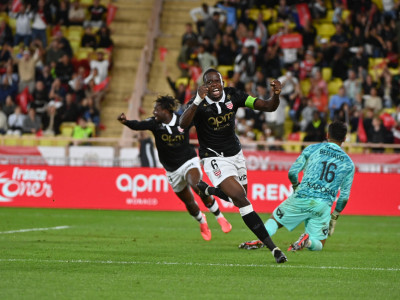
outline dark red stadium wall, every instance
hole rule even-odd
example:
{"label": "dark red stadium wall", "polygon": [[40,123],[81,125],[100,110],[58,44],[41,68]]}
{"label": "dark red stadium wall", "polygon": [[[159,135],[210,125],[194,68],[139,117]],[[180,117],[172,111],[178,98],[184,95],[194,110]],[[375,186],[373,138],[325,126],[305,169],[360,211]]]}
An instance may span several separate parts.
{"label": "dark red stadium wall", "polygon": [[[1,167],[0,178],[0,206],[17,207],[73,208],[94,209],[160,210],[184,211],[185,207],[178,199],[169,185],[163,169],[141,168],[66,167],[36,166],[9,166]],[[349,203],[343,214],[364,215],[400,216],[400,196],[397,186],[400,181],[400,174],[356,173]],[[249,196],[257,212],[271,213],[275,207],[289,196],[291,192],[291,188],[286,171],[249,171],[248,175],[249,183],[248,188]],[[221,210],[235,212],[238,210],[229,203],[220,200]]]}

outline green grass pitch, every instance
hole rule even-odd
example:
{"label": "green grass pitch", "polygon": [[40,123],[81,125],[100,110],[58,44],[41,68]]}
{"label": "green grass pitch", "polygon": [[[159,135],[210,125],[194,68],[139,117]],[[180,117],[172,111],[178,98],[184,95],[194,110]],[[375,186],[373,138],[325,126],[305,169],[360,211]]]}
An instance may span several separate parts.
{"label": "green grass pitch", "polygon": [[[341,216],[338,221],[335,234],[328,240],[322,252],[301,251],[296,253],[286,253],[289,261],[282,265],[276,264],[270,252],[265,249],[257,250],[240,250],[236,247],[241,242],[255,238],[243,223],[239,214],[225,213],[226,218],[234,225],[232,231],[224,235],[212,214],[207,213],[208,222],[213,234],[212,241],[206,242],[201,238],[197,222],[185,212],[156,212],[7,208],[0,208],[0,299],[229,299],[397,299],[400,293],[400,217],[375,217]],[[302,232],[303,226],[291,232],[281,228],[273,238],[278,246],[285,250]],[[268,214],[262,214],[263,221],[268,218]]]}

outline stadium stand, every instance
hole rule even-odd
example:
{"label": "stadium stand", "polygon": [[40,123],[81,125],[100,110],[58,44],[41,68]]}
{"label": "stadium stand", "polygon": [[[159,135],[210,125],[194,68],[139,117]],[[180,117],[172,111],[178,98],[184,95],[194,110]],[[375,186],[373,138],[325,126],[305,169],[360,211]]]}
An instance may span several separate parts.
{"label": "stadium stand", "polygon": [[[221,72],[227,85],[232,85],[244,89],[250,94],[258,96],[258,87],[265,85],[272,78],[278,78],[290,71],[300,84],[296,96],[288,99],[283,120],[276,120],[284,127],[283,142],[294,134],[301,141],[306,132],[297,133],[304,118],[302,112],[309,98],[317,102],[321,91],[329,101],[342,85],[348,84],[348,70],[353,69],[357,72],[356,88],[361,90],[357,97],[351,96],[350,110],[338,110],[338,114],[334,116],[347,122],[350,129],[349,142],[361,142],[358,125],[364,126],[367,134],[371,128],[371,119],[366,117],[366,99],[372,86],[377,87],[383,108],[374,115],[381,121],[384,143],[396,143],[400,118],[397,107],[400,103],[399,33],[399,1],[394,1],[393,11],[387,11],[380,1],[362,2],[360,7],[354,7],[353,1],[323,1],[325,13],[316,14],[313,1],[307,4],[287,1],[287,5],[258,2],[189,1],[169,0],[125,0],[111,1],[101,0],[100,4],[110,9],[103,20],[112,34],[112,44],[107,47],[90,48],[80,45],[86,27],[50,22],[47,31],[48,45],[55,41],[60,50],[41,47],[32,43],[31,54],[38,47],[40,58],[46,65],[37,67],[37,80],[43,81],[47,88],[51,90],[51,82],[57,74],[59,51],[68,53],[74,68],[71,78],[61,79],[61,86],[55,87],[51,99],[58,110],[67,92],[71,92],[70,82],[76,84],[76,78],[87,79],[83,89],[75,86],[71,88],[80,110],[86,110],[86,115],[93,118],[89,124],[95,124],[95,136],[107,138],[123,137],[127,134],[114,119],[119,113],[125,111],[133,118],[144,118],[151,115],[155,96],[162,94],[173,94],[182,100],[182,107],[195,93],[203,62],[199,50],[201,43],[207,55],[218,57],[220,35],[227,34],[233,41],[235,58],[239,58],[242,48],[251,44],[256,51],[251,53],[253,65],[223,64],[213,66]],[[182,38],[188,23],[192,24],[196,35],[197,27],[189,12],[195,8],[200,7],[204,3],[221,13],[219,19],[219,36],[209,38],[206,24],[202,35],[198,35],[194,45],[182,46]],[[251,137],[254,142],[281,141],[269,121],[264,127],[250,128],[245,140]],[[99,82],[99,76],[91,65],[100,49],[110,65],[107,80]],[[0,21],[4,20],[15,36],[17,22],[5,11],[0,13]],[[54,131],[56,136],[71,136],[66,126],[61,126],[60,119],[56,118]],[[30,100],[14,92],[12,96],[15,102],[25,108],[31,105]],[[18,45],[12,45],[11,53],[15,59],[20,59],[27,49]],[[315,71],[320,70],[326,85],[323,89],[314,80]],[[95,109],[80,105],[81,100],[86,97],[94,98]],[[80,4],[85,10],[87,23],[89,14],[87,10],[96,0],[81,0]],[[2,144],[24,144],[8,135]],[[327,108],[318,109],[327,123],[331,121]],[[257,116],[245,116],[248,124],[257,123]],[[360,37],[354,34],[358,26],[362,29]],[[52,144],[38,138],[36,143]],[[306,27],[306,19],[311,20],[311,28]],[[154,9],[162,5],[161,14]],[[67,118],[61,121],[76,122]],[[391,117],[394,122],[386,122]]]}
{"label": "stadium stand", "polygon": [[[155,43],[157,51],[154,52],[153,62],[150,69],[149,80],[148,84],[149,94],[144,97],[142,106],[144,114],[143,118],[152,115],[153,102],[157,95],[166,94],[173,94],[166,79],[167,75],[174,79],[177,82],[182,81],[180,72],[176,65],[181,48],[181,40],[183,31],[186,23],[193,22],[188,12],[192,9],[199,6],[204,2],[213,5],[215,1],[172,1],[166,0],[163,4],[160,26],[160,34]],[[159,52],[160,48],[164,48],[168,49],[164,61],[161,61],[161,57]]]}
{"label": "stadium stand", "polygon": [[[102,137],[117,137],[121,135],[122,129],[119,123],[115,121],[117,116],[122,112],[126,111],[128,107],[127,99],[131,96],[136,76],[138,65],[143,47],[145,46],[149,28],[149,19],[154,1],[126,0],[115,2],[118,7],[117,13],[110,27],[113,33],[112,37],[114,42],[113,59],[111,74],[110,89],[106,97],[102,103],[101,119],[105,129],[102,133]],[[135,99],[140,102],[141,99]]]}

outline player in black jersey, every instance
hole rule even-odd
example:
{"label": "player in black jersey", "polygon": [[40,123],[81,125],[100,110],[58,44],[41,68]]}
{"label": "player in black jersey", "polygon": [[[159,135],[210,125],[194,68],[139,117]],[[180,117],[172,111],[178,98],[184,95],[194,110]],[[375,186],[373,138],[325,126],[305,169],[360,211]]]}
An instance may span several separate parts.
{"label": "player in black jersey", "polygon": [[244,222],[249,228],[270,250],[278,263],[283,263],[288,260],[281,250],[275,246],[258,214],[254,211],[250,202],[247,198],[247,171],[244,158],[239,140],[235,133],[235,113],[240,106],[267,112],[275,111],[279,105],[279,95],[281,91],[281,83],[277,80],[272,80],[273,95],[269,100],[264,100],[252,97],[244,92],[234,88],[224,88],[224,83],[221,75],[216,69],[208,69],[203,76],[204,84],[198,88],[196,97],[189,102],[187,107],[180,119],[180,127],[189,128],[192,123],[195,125],[200,146],[199,154],[203,164],[204,170],[215,187],[219,187],[231,200],[234,205],[238,207]]}
{"label": "player in black jersey", "polygon": [[225,218],[220,211],[218,204],[212,196],[199,195],[199,188],[195,185],[202,179],[202,174],[199,159],[193,146],[189,144],[189,131],[182,129],[179,125],[179,116],[174,112],[177,107],[178,102],[172,97],[168,96],[161,96],[155,102],[153,116],[143,121],[131,120],[127,120],[124,112],[118,117],[118,121],[125,125],[133,130],[150,130],[154,136],[159,159],[166,171],[168,180],[177,196],[184,202],[188,211],[200,224],[201,235],[207,241],[211,239],[211,232],[208,226],[205,215],[201,212],[190,188],[191,187],[201,198],[206,207],[214,214],[223,231],[227,233],[231,230],[232,226]]}

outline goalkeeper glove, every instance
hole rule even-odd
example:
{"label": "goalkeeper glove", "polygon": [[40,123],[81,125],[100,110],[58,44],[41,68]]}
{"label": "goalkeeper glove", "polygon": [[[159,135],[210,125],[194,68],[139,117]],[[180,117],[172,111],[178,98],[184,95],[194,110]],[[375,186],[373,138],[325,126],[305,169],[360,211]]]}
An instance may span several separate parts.
{"label": "goalkeeper glove", "polygon": [[295,184],[292,184],[293,191],[295,191],[300,184],[300,182],[299,182]]}
{"label": "goalkeeper glove", "polygon": [[334,210],[331,215],[331,219],[329,225],[329,229],[328,234],[329,236],[333,235],[335,229],[336,223],[337,220],[340,214],[340,212],[339,212],[335,210]]}

